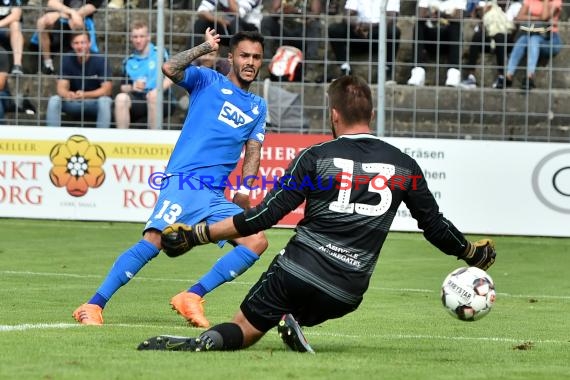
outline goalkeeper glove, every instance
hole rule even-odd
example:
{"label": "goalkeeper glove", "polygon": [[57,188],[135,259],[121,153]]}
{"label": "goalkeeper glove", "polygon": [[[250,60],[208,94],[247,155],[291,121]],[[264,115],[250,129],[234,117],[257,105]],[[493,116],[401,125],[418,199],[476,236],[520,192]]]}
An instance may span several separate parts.
{"label": "goalkeeper glove", "polygon": [[168,226],[162,231],[161,238],[161,243],[163,251],[170,257],[177,257],[187,252],[196,246],[206,244],[210,242],[209,231],[206,222],[202,222],[193,226],[189,226],[181,223],[176,223]]}
{"label": "goalkeeper glove", "polygon": [[468,242],[468,245],[463,254],[458,257],[458,259],[463,259],[468,265],[477,267],[483,270],[487,270],[495,261],[496,256],[495,245],[493,241],[489,239],[484,239],[474,242]]}

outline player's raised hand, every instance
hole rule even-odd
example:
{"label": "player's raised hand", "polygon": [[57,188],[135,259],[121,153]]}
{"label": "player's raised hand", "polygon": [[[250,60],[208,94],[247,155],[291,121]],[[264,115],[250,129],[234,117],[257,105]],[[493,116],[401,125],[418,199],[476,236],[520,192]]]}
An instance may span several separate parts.
{"label": "player's raised hand", "polygon": [[210,242],[208,227],[205,221],[192,226],[181,223],[176,223],[168,226],[162,231],[161,238],[161,243],[163,251],[170,257],[177,257],[187,252],[196,246],[206,244]]}
{"label": "player's raised hand", "polygon": [[211,28],[207,28],[205,34],[205,42],[208,42],[212,48],[213,51],[217,51],[219,48],[219,44],[221,40],[221,39],[220,35],[216,32],[216,30]]}

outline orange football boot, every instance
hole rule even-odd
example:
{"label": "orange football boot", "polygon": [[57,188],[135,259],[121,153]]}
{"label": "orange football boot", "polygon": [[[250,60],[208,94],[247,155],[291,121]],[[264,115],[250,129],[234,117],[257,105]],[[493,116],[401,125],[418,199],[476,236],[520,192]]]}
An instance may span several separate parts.
{"label": "orange football boot", "polygon": [[89,304],[85,303],[78,307],[73,313],[73,318],[82,324],[87,325],[103,325],[103,320],[102,313],[103,309],[99,306],[94,304]]}
{"label": "orange football boot", "polygon": [[173,310],[176,310],[178,314],[182,315],[190,324],[196,327],[208,328],[210,325],[204,314],[203,302],[205,302],[203,298],[194,293],[185,291],[178,294],[171,299],[170,304]]}

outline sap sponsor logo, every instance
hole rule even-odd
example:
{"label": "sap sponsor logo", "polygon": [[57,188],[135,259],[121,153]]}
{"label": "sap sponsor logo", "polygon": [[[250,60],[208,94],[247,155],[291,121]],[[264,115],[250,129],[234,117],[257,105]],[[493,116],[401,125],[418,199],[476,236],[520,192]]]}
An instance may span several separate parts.
{"label": "sap sponsor logo", "polygon": [[233,128],[237,128],[245,124],[250,123],[253,119],[238,108],[234,105],[226,101],[223,105],[217,119],[227,124]]}
{"label": "sap sponsor logo", "polygon": [[226,95],[230,95],[233,94],[233,91],[230,89],[223,88],[221,91],[222,93]]}

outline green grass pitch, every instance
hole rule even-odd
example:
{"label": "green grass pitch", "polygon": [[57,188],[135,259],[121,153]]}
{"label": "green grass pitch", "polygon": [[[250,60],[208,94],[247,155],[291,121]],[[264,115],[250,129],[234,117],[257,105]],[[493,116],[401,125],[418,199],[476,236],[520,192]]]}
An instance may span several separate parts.
{"label": "green grass pitch", "polygon": [[[570,280],[570,239],[495,236],[499,258],[489,272],[496,284],[497,302],[489,315],[477,322],[461,322],[450,317],[441,305],[439,290],[445,275],[464,263],[441,253],[416,233],[390,233],[362,305],[353,314],[304,330],[317,355],[289,352],[272,329],[257,345],[243,351],[199,353],[177,352],[138,352],[135,347],[147,337],[160,334],[195,336],[202,330],[189,327],[168,306],[170,297],[189,286],[225,252],[213,245],[199,248],[174,260],[161,254],[115,295],[104,312],[105,325],[101,327],[80,326],[71,319],[71,312],[92,295],[118,254],[140,238],[142,224],[0,219],[0,379],[270,379],[538,379],[570,379]],[[256,265],[233,282],[224,285],[206,297],[206,313],[212,323],[228,321],[237,310],[243,297],[273,257],[291,236],[292,230],[274,229],[266,232],[271,246]]]}

